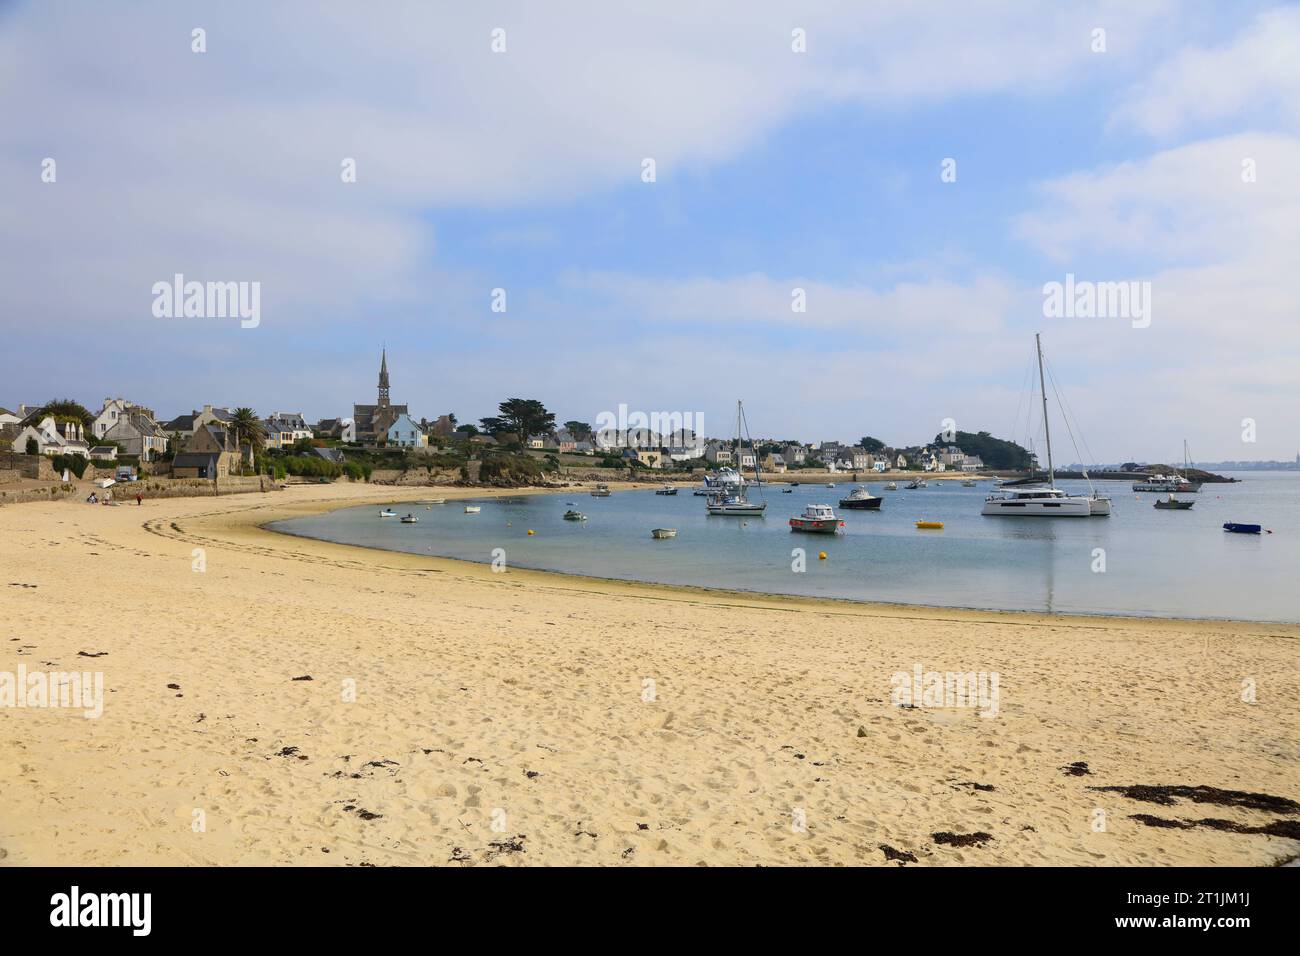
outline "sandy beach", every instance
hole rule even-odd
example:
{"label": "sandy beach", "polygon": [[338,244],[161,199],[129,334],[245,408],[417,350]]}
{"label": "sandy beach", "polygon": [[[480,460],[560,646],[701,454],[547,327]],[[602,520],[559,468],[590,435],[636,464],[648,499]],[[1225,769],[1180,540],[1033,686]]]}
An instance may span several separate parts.
{"label": "sandy beach", "polygon": [[[66,708],[0,707],[0,860],[3,864],[632,865],[1274,864],[1300,854],[1299,814],[1286,803],[1187,791],[1126,792],[1090,788],[1203,787],[1300,800],[1300,626],[1051,616],[851,604],[615,583],[347,547],[272,534],[259,524],[334,507],[485,493],[447,489],[392,489],[342,483],[220,498],[162,499],[108,508],[68,501],[0,507],[0,671],[102,671],[103,716]],[[892,675],[925,671],[997,674],[996,716],[971,707],[894,706]],[[502,528],[503,545],[524,528]]]}

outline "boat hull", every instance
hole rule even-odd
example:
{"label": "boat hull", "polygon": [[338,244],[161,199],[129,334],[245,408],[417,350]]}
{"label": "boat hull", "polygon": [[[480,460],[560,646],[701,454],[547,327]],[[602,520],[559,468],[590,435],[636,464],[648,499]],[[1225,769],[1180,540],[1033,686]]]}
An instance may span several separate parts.
{"label": "boat hull", "polygon": [[1007,500],[987,500],[980,513],[986,516],[1036,517],[1089,517],[1095,515],[1109,514],[1109,502],[1098,503],[1100,509],[1104,504],[1104,511],[1100,510],[1094,513],[1091,499],[1079,497],[1070,497],[1053,500],[1031,501]]}
{"label": "boat hull", "polygon": [[717,505],[709,504],[707,508],[708,515],[725,516],[761,516],[765,509],[765,504],[749,505]]}
{"label": "boat hull", "polygon": [[841,528],[843,523],[837,519],[808,519],[793,517],[788,520],[792,531],[809,533],[834,534]]}
{"label": "boat hull", "polygon": [[854,499],[848,498],[839,500],[839,507],[851,510],[878,510],[883,499],[876,497],[868,499]]}
{"label": "boat hull", "polygon": [[1262,526],[1257,524],[1248,524],[1229,522],[1223,524],[1224,531],[1235,533],[1248,534],[1262,534]]}

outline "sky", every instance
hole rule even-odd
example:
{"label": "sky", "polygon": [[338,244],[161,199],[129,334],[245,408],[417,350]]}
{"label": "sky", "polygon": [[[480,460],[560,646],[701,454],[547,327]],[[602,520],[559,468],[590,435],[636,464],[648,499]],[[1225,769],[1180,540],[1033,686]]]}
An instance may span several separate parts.
{"label": "sky", "polygon": [[[1300,6],[1268,3],[798,2],[185,3],[9,2],[0,2],[0,407],[72,396],[96,411],[105,396],[124,396],[168,418],[210,403],[335,418],[374,400],[380,350],[387,347],[393,399],[420,416],[476,421],[507,397],[538,398],[563,421],[628,409],[692,413],[710,435],[727,435],[740,398],[755,437],[924,443],[945,425],[1028,441],[1025,385],[1036,331],[1086,446],[1058,450],[1059,461],[1179,460],[1185,438],[1195,460],[1294,458],[1300,440]],[[258,282],[259,319],[157,314],[155,283]],[[1147,315],[1046,315],[1044,286],[1067,279],[1150,289]]]}

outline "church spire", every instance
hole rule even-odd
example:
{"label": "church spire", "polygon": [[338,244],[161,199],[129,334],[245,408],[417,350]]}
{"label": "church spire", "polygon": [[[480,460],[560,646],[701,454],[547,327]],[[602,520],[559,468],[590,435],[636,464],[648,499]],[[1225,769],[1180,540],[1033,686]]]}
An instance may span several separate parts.
{"label": "church spire", "polygon": [[381,358],[381,366],[378,383],[378,404],[381,408],[389,406],[389,376],[386,363],[386,349],[384,349]]}

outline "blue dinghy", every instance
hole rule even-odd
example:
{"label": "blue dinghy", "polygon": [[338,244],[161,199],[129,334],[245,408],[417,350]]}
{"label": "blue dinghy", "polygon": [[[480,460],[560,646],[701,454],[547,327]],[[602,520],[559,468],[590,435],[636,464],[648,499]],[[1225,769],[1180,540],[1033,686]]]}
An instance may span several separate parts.
{"label": "blue dinghy", "polygon": [[1229,522],[1223,524],[1223,529],[1228,532],[1248,534],[1260,534],[1262,531],[1262,526],[1258,524],[1247,524],[1241,523]]}

